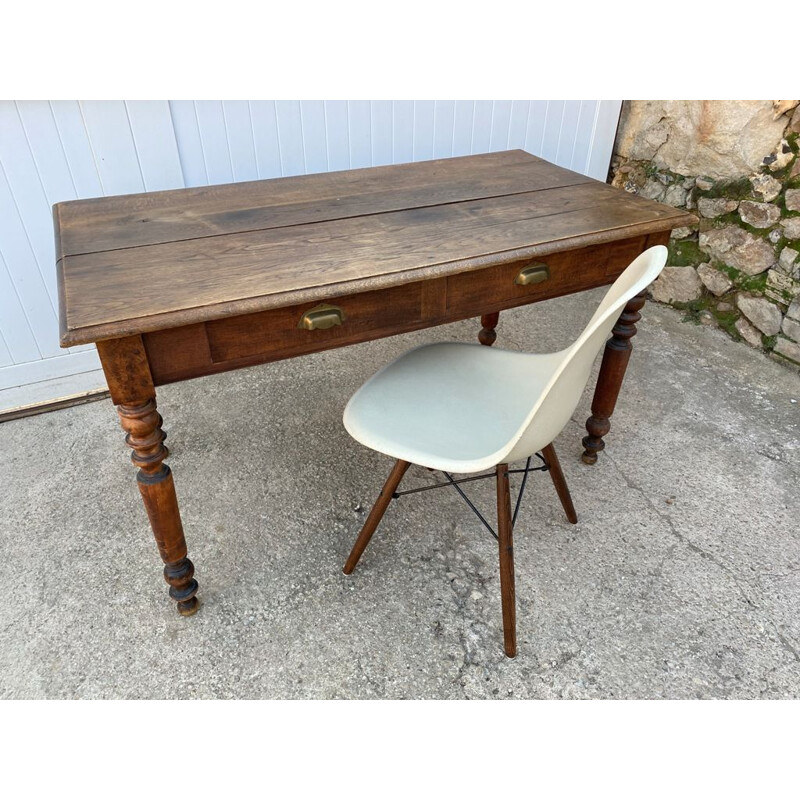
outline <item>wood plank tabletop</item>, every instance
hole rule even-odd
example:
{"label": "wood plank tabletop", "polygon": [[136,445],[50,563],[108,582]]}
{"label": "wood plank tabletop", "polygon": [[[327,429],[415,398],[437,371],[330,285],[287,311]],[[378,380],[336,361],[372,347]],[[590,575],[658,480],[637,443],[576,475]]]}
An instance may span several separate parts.
{"label": "wood plank tabletop", "polygon": [[379,288],[500,263],[677,227],[694,219],[684,211],[640,198],[518,150],[474,156],[251,182],[66,202],[54,205],[62,347]]}

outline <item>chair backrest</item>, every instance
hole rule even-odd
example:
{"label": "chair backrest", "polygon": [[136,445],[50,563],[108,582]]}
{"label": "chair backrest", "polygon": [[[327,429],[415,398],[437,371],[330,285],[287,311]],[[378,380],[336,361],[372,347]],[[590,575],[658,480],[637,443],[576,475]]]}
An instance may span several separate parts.
{"label": "chair backrest", "polygon": [[666,262],[668,249],[660,245],[648,249],[632,262],[610,288],[583,332],[572,345],[561,352],[563,357],[526,420],[510,443],[507,456],[500,462],[511,462],[526,458],[552,442],[561,431],[576,409],[588,380],[597,353],[604,344],[628,301],[643,290],[658,277]]}

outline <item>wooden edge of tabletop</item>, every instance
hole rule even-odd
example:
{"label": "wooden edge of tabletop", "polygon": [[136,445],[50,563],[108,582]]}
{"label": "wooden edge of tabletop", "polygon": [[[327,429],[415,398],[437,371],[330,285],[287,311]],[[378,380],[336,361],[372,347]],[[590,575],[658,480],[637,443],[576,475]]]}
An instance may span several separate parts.
{"label": "wooden edge of tabletop", "polygon": [[439,277],[443,275],[472,271],[520,259],[542,257],[567,250],[622,239],[629,235],[647,234],[666,231],[696,222],[696,217],[690,213],[676,208],[675,214],[645,223],[637,223],[592,233],[511,250],[366,278],[329,284],[215,304],[160,313],[154,315],[71,329],[67,327],[64,310],[63,261],[57,263],[59,302],[60,347],[67,347],[117,338],[305,303],[309,303]]}

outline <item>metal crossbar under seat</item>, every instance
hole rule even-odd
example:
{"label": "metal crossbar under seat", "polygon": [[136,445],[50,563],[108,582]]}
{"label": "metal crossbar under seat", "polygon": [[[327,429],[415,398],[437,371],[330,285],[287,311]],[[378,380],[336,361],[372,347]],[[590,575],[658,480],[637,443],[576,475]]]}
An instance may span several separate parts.
{"label": "metal crossbar under seat", "polygon": [[[455,480],[448,472],[441,471],[448,481],[427,486],[393,493],[391,498],[396,499],[402,496],[450,486],[454,488],[493,537],[498,541],[498,535],[460,486],[459,484],[490,478],[496,478],[495,472]],[[528,473],[534,471],[548,471],[550,468],[541,453],[534,454],[542,461],[542,466],[531,467],[532,456],[528,458],[524,469],[507,470],[507,474],[523,474],[522,480],[518,494],[512,520],[512,528],[516,521],[527,480]]]}

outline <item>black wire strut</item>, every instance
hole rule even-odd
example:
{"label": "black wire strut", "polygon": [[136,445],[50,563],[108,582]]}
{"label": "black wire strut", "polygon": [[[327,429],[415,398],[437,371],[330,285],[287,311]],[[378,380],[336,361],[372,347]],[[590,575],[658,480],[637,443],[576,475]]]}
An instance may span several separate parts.
{"label": "black wire strut", "polygon": [[[456,480],[448,472],[442,471],[443,475],[447,478],[447,482],[432,485],[393,493],[391,498],[396,499],[405,495],[451,486],[455,489],[494,538],[498,540],[498,535],[458,484],[496,477],[496,473],[489,473],[477,476],[473,476]],[[549,471],[549,466],[540,452],[535,454],[542,462],[542,466],[536,467],[530,467],[532,456],[528,458],[524,469],[507,470],[507,474],[524,474],[519,490],[512,519],[512,530],[516,521],[529,472],[534,471]]]}

